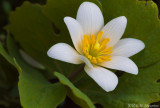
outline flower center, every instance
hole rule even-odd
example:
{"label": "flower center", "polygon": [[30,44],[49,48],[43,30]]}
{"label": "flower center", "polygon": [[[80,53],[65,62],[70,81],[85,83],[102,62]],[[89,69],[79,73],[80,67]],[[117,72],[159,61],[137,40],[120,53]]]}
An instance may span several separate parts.
{"label": "flower center", "polygon": [[106,44],[111,40],[109,38],[103,39],[101,41],[101,38],[103,33],[104,32],[100,31],[97,36],[97,37],[94,35],[89,36],[85,35],[83,36],[82,47],[84,55],[89,59],[91,63],[95,64],[100,62],[109,61],[111,60],[111,58],[110,54],[113,52],[112,47],[108,47],[108,49]]}

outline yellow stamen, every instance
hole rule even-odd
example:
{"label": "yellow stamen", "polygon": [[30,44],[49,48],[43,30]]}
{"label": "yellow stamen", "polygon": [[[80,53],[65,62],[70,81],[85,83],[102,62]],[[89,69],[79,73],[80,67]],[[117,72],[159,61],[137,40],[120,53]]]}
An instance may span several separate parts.
{"label": "yellow stamen", "polygon": [[112,48],[113,49],[112,47],[107,47],[107,43],[111,40],[109,38],[103,39],[101,39],[103,34],[103,33],[104,32],[100,31],[97,36],[97,38],[94,34],[90,36],[85,35],[83,36],[82,47],[84,55],[89,59],[91,63],[96,64],[100,62],[110,61],[111,60],[111,56],[109,55],[113,52]]}
{"label": "yellow stamen", "polygon": [[100,41],[101,38],[103,33],[104,32],[100,31],[97,36],[97,41]]}

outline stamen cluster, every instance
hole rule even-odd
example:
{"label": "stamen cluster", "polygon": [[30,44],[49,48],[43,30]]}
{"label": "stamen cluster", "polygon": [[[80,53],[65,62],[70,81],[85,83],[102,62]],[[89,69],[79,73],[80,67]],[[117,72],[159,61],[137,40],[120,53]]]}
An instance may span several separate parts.
{"label": "stamen cluster", "polygon": [[112,47],[107,47],[107,43],[111,40],[109,38],[103,39],[101,39],[102,37],[103,32],[101,31],[100,31],[97,36],[97,38],[94,34],[90,36],[85,35],[83,36],[82,47],[84,55],[89,59],[91,63],[95,64],[100,62],[109,61],[111,60],[111,58],[110,54],[113,52]]}

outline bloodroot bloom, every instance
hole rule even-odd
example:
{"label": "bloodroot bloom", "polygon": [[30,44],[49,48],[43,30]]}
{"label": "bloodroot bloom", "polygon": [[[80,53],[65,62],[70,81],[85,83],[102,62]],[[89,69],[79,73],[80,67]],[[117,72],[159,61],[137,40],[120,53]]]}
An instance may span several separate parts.
{"label": "bloodroot bloom", "polygon": [[85,2],[80,5],[80,6],[78,10],[77,17],[76,19],[70,17],[66,17],[65,16],[64,21],[68,28],[72,41],[74,45],[75,49],[74,49],[69,45],[65,43],[59,43],[51,47],[47,53],[49,57],[73,64],[78,64],[85,63],[84,71],[100,86],[106,91],[110,91],[114,90],[118,83],[118,79],[116,75],[112,72],[106,68],[114,69],[119,70],[133,74],[137,75],[138,73],[138,69],[136,65],[133,61],[128,58],[129,57],[137,53],[142,50],[145,46],[143,42],[139,40],[131,38],[120,39],[122,36],[125,30],[127,22],[127,20],[125,16],[121,16],[112,20],[104,26],[104,20],[101,11],[98,6],[93,3],[89,2]]}

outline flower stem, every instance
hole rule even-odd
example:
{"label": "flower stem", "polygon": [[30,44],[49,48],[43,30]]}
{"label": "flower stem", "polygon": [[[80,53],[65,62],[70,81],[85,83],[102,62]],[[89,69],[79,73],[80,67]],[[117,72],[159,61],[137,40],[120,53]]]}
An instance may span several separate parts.
{"label": "flower stem", "polygon": [[82,64],[77,70],[71,73],[68,77],[69,80],[71,80],[75,77],[81,72],[85,69],[84,68],[85,64]]}

